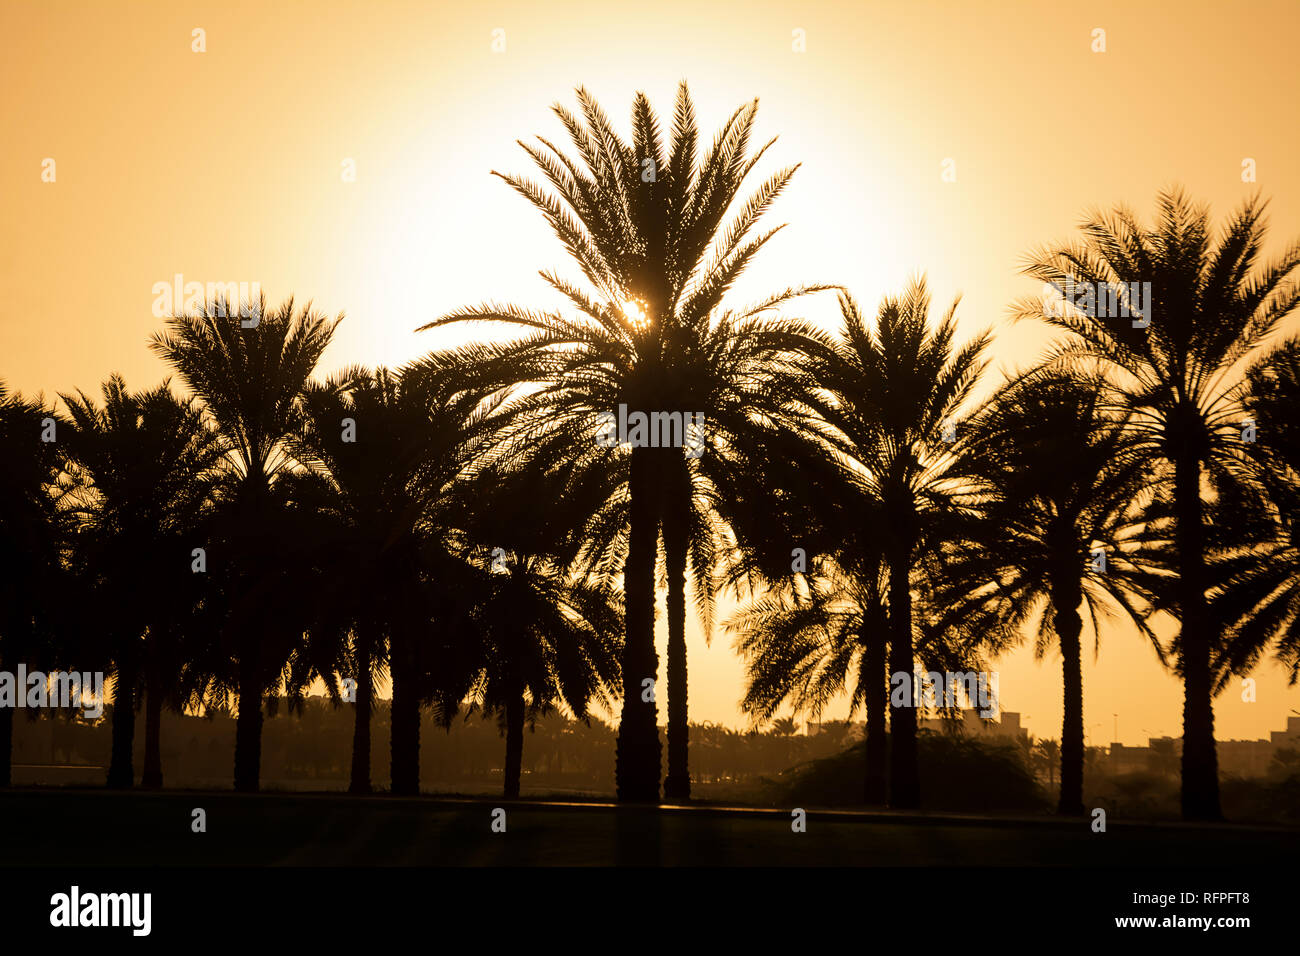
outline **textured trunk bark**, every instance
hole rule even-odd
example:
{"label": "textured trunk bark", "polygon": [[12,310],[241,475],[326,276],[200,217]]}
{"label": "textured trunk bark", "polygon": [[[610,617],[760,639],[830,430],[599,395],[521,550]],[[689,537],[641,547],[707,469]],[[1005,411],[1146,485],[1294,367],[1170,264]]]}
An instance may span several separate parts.
{"label": "textured trunk bark", "polygon": [[370,767],[371,763],[371,723],[373,684],[371,672],[372,660],[371,645],[367,639],[362,639],[363,643],[359,653],[354,722],[354,734],[349,792],[357,794],[371,793]]}
{"label": "textured trunk bark", "polygon": [[1183,449],[1175,463],[1175,486],[1176,538],[1179,567],[1180,642],[1184,692],[1181,806],[1184,820],[1217,820],[1221,818],[1210,667],[1210,639],[1206,625],[1204,533],[1199,460],[1194,453]]}
{"label": "textured trunk bark", "polygon": [[886,731],[886,714],[888,707],[888,678],[886,656],[888,634],[882,621],[862,629],[861,636],[865,650],[864,668],[866,721],[864,801],[872,805],[884,805],[888,798],[888,739]]}
{"label": "textured trunk bark", "polygon": [[625,641],[622,654],[623,697],[615,757],[617,799],[623,802],[658,803],[661,757],[654,684],[643,685],[643,681],[656,681],[658,662],[654,641],[654,576],[658,539],[657,474],[651,448],[636,447],[631,451],[629,544],[624,571],[625,614]]}
{"label": "textured trunk bark", "polygon": [[163,776],[161,762],[161,715],[163,707],[162,679],[155,666],[150,665],[146,682],[145,753],[142,780],[142,787],[149,789],[161,789],[163,785]]}
{"label": "textured trunk bark", "polygon": [[242,639],[238,664],[239,704],[236,726],[234,777],[234,790],[241,792],[255,792],[259,789],[260,773],[261,738],[263,721],[262,688],[259,671],[259,649],[255,639]]}
{"label": "textured trunk bark", "polygon": [[686,643],[686,574],[688,555],[688,533],[687,518],[690,501],[689,476],[684,462],[676,455],[672,464],[678,472],[672,484],[663,517],[664,538],[667,578],[667,607],[669,636],[667,650],[668,714],[667,738],[668,746],[668,774],[664,783],[664,796],[677,802],[690,800],[687,648]]}
{"label": "textured trunk bark", "polygon": [[918,689],[914,684],[914,654],[912,634],[912,603],[910,591],[910,577],[912,545],[910,535],[902,538],[889,560],[889,607],[890,631],[889,668],[893,675],[905,675],[911,690],[909,706],[891,708],[889,805],[896,808],[914,808],[920,805],[920,789],[917,747],[917,708],[920,704]]}
{"label": "textured trunk bark", "polygon": [[118,664],[117,680],[114,691],[114,709],[111,732],[111,755],[107,783],[108,788],[129,789],[134,783],[133,750],[135,719],[135,673],[132,663],[128,660],[129,652],[124,652]]}
{"label": "textured trunk bark", "polygon": [[511,799],[519,798],[520,793],[523,746],[525,703],[521,688],[512,689],[506,704],[506,748],[504,780],[504,797]]}
{"label": "textured trunk bark", "polygon": [[1084,728],[1080,638],[1082,630],[1082,620],[1078,610],[1082,599],[1081,574],[1078,565],[1079,559],[1072,549],[1063,549],[1064,553],[1058,557],[1051,582],[1055,627],[1062,655],[1063,711],[1060,756],[1061,784],[1057,812],[1062,815],[1079,815],[1083,814]]}
{"label": "textured trunk bark", "polygon": [[391,746],[392,790],[394,794],[419,795],[420,706],[418,681],[415,671],[415,654],[410,635],[395,633],[392,637],[393,649],[391,670],[393,683],[391,727]]}

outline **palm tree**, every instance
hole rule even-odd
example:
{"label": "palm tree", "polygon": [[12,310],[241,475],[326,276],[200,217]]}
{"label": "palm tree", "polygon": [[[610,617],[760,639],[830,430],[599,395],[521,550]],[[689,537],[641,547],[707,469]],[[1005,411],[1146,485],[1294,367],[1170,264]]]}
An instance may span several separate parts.
{"label": "palm tree", "polygon": [[[873,328],[850,295],[840,295],[843,324],[838,337],[815,352],[811,371],[818,387],[801,399],[809,411],[806,428],[841,469],[842,495],[861,502],[855,513],[874,525],[861,531],[862,539],[879,536],[888,578],[889,672],[910,687],[915,661],[915,639],[924,629],[913,607],[914,578],[926,556],[941,548],[964,522],[964,480],[961,474],[970,448],[968,430],[956,428],[956,419],[965,409],[982,368],[987,332],[958,347],[954,304],[936,325],[929,321],[930,298],[923,279],[913,282],[901,297],[884,299]],[[916,743],[915,693],[890,710],[890,805],[914,808],[921,801]],[[943,635],[935,633],[926,640],[943,641]]]}
{"label": "palm tree", "polygon": [[476,707],[503,715],[506,740],[504,795],[510,799],[519,797],[525,720],[550,712],[562,701],[578,720],[587,720],[589,703],[609,704],[606,688],[618,688],[618,652],[623,621],[617,595],[602,582],[573,577],[551,558],[504,550],[498,551],[498,572],[484,571],[483,598],[477,615],[483,638],[483,663],[469,696]]}
{"label": "palm tree", "polygon": [[199,597],[191,567],[191,549],[210,499],[207,478],[223,457],[219,436],[205,425],[194,401],[175,398],[166,381],[152,390],[131,395],[122,376],[113,374],[102,386],[103,407],[80,391],[62,396],[71,418],[66,447],[74,489],[67,498],[79,525],[80,557],[104,614],[101,625],[108,633],[110,656],[116,673],[109,787],[130,788],[134,781],[133,758],[134,716],[140,681],[147,689],[147,786],[161,787],[159,736],[162,701],[167,694],[164,673],[182,658],[173,644]]}
{"label": "palm tree", "polygon": [[736,646],[746,660],[747,682],[740,709],[758,721],[769,719],[787,703],[798,713],[817,718],[831,702],[848,693],[850,707],[848,719],[852,720],[861,706],[867,708],[867,756],[864,781],[864,801],[872,805],[886,802],[886,739],[883,725],[887,699],[884,649],[887,641],[887,613],[881,592],[860,593],[844,576],[816,575],[810,581],[807,593],[793,584],[782,587],[776,582],[763,594],[754,598],[727,621],[724,627],[736,635]]}
{"label": "palm tree", "polygon": [[[46,406],[42,398],[26,399],[20,393],[12,392],[0,380],[0,453],[6,465],[0,469],[0,670],[14,670],[18,661],[31,660],[42,646],[54,641],[56,626],[49,616],[60,603],[59,595],[63,584],[63,523],[58,510],[59,484],[63,463],[58,429],[66,426],[53,409]],[[0,705],[0,788],[11,785],[12,734],[14,711],[11,701]]]}
{"label": "palm tree", "polygon": [[1056,740],[1048,738],[1038,741],[1037,746],[1038,753],[1049,776],[1049,787],[1056,788],[1056,772],[1060,762],[1061,747]]}
{"label": "palm tree", "polygon": [[[1180,629],[1175,652],[1184,685],[1184,745],[1182,759],[1182,813],[1186,819],[1221,819],[1213,719],[1211,660],[1213,637],[1207,612],[1206,521],[1207,483],[1232,484],[1232,464],[1241,450],[1240,409],[1234,392],[1246,360],[1300,301],[1300,289],[1291,276],[1300,264],[1300,243],[1272,262],[1260,261],[1266,230],[1263,201],[1249,198],[1214,236],[1206,207],[1194,204],[1180,189],[1158,194],[1156,225],[1147,229],[1124,207],[1086,217],[1083,241],[1041,249],[1030,255],[1024,274],[1085,294],[1068,303],[1053,295],[1050,308],[1043,301],[1019,303],[1018,317],[1043,319],[1069,336],[1055,351],[1055,360],[1074,369],[1100,369],[1107,383],[1107,402],[1132,412],[1131,427],[1161,482],[1172,491]],[[1133,315],[1115,318],[1113,305],[1125,305]]]}
{"label": "palm tree", "polygon": [[291,298],[278,309],[268,313],[263,300],[258,307],[259,322],[246,329],[229,303],[208,303],[202,312],[173,316],[151,340],[151,348],[171,366],[202,403],[226,443],[229,463],[237,475],[227,539],[217,545],[229,548],[222,560],[223,571],[239,580],[227,590],[233,601],[227,632],[234,635],[237,691],[240,703],[237,719],[234,778],[237,791],[256,791],[259,779],[263,693],[294,642],[290,634],[272,632],[265,606],[275,595],[269,589],[277,577],[275,557],[277,542],[271,531],[275,518],[274,484],[292,468],[285,441],[293,430],[296,403],[342,317],[331,321],[307,307],[295,314]]}
{"label": "palm tree", "polygon": [[[476,572],[465,588],[472,596],[475,640],[470,654],[474,675],[468,694],[471,708],[500,715],[506,742],[504,796],[519,797],[525,719],[533,721],[564,703],[578,720],[588,725],[591,701],[607,706],[610,695],[620,692],[619,648],[623,631],[621,600],[610,577],[579,558],[585,546],[587,496],[565,494],[567,471],[548,468],[548,456],[528,460],[522,465],[516,456],[488,456],[461,482],[451,522],[464,530],[465,555]],[[547,508],[537,508],[537,499],[549,502]]]}
{"label": "palm tree", "polygon": [[[658,667],[653,628],[656,559],[664,461],[682,452],[639,444],[630,449],[613,447],[589,454],[609,415],[623,407],[643,414],[693,411],[669,385],[685,350],[677,342],[697,337],[735,280],[776,230],[750,236],[752,228],[794,174],[794,167],[777,171],[746,200],[739,199],[740,187],[767,147],[747,156],[757,103],[737,109],[698,161],[698,130],[690,96],[684,83],[678,91],[669,148],[665,150],[657,117],[643,93],[634,97],[632,142],[621,139],[596,101],[584,88],[577,91],[582,120],[558,104],[554,107],[578,155],[570,159],[545,139],[524,147],[555,192],[515,175],[501,177],[539,209],[577,262],[588,288],[545,272],[542,277],[578,311],[574,317],[488,303],[449,314],[423,328],[470,321],[501,323],[525,329],[526,337],[504,344],[476,345],[444,354],[436,361],[473,364],[481,380],[503,386],[527,382],[531,388],[521,408],[533,436],[544,430],[562,437],[551,446],[608,469],[610,456],[628,457],[626,484],[612,484],[612,490],[625,500],[628,530],[623,571],[627,627],[621,665],[624,693],[616,754],[616,782],[620,800],[654,802],[659,796],[660,749],[653,682]],[[754,317],[807,290],[789,289],[735,315],[737,322]],[[739,210],[724,226],[729,209]]]}
{"label": "palm tree", "polygon": [[[420,673],[434,667],[432,642],[420,640],[421,631],[433,631],[434,602],[428,600],[430,569],[424,559],[429,548],[451,548],[452,489],[473,456],[485,419],[481,395],[459,389],[452,377],[437,378],[418,369],[399,375],[381,367],[373,371],[351,368],[319,385],[308,385],[302,400],[303,426],[291,445],[294,455],[313,470],[317,513],[331,519],[339,530],[326,578],[335,582],[320,627],[328,634],[351,634],[347,671],[357,682],[351,792],[370,791],[370,717],[375,680],[389,664],[393,679],[393,791],[411,793],[418,791],[419,701],[427,694]],[[318,671],[333,671],[318,660]]]}
{"label": "palm tree", "polygon": [[1050,369],[1037,369],[1006,385],[971,425],[972,446],[978,449],[968,469],[983,499],[981,520],[970,540],[952,543],[944,556],[945,572],[939,604],[946,609],[934,626],[960,621],[977,633],[1001,629],[1009,642],[1028,629],[1037,636],[1036,653],[1040,657],[1055,640],[1062,654],[1064,715],[1060,748],[1061,766],[1060,814],[1083,814],[1084,725],[1081,656],[1084,607],[1099,639],[1099,621],[1113,616],[1115,608],[1132,619],[1159,652],[1160,644],[1147,622],[1159,597],[1152,589],[1158,572],[1145,539],[1149,472],[1125,417],[1107,417],[1099,383],[1084,382]]}
{"label": "palm tree", "polygon": [[[800,417],[785,408],[766,430],[751,431],[744,443],[710,458],[710,476],[720,508],[724,508],[735,545],[726,562],[726,584],[739,595],[751,594],[750,603],[727,623],[751,658],[748,689],[742,707],[759,720],[768,718],[785,702],[816,717],[833,697],[855,685],[850,707],[862,706],[866,713],[864,801],[869,804],[885,804],[887,796],[889,674],[886,665],[888,642],[888,570],[876,531],[882,520],[872,500],[845,478],[843,458],[828,451],[815,420],[794,428]],[[798,404],[799,391],[814,384],[786,371],[778,381],[788,388],[787,401]]]}

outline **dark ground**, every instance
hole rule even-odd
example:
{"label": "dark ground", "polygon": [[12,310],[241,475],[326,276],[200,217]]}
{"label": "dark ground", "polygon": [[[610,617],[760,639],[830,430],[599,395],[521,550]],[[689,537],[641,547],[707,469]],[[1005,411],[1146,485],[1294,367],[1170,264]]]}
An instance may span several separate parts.
{"label": "dark ground", "polygon": [[[1090,820],[809,810],[806,833],[792,833],[790,811],[724,807],[656,808],[491,799],[352,797],[333,794],[236,794],[226,791],[142,793],[21,788],[0,793],[0,866],[332,866],[336,865],[497,866],[667,865],[744,866],[1248,866],[1294,864],[1300,857],[1300,828],[1134,823],[1110,817],[1106,833],[1093,833]],[[207,833],[191,832],[192,809],[206,810]],[[506,810],[506,833],[492,832],[492,815],[497,806]]]}

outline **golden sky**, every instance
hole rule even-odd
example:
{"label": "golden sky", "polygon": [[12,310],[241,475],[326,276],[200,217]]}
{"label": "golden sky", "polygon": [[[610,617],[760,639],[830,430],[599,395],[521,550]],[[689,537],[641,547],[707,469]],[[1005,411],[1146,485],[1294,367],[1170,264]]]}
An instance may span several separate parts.
{"label": "golden sky", "polygon": [[[1069,238],[1085,207],[1127,202],[1146,216],[1158,188],[1179,182],[1221,214],[1256,187],[1272,199],[1273,249],[1300,235],[1300,138],[1294,114],[1300,91],[1293,50],[1298,3],[956,2],[753,3],[669,0],[651,5],[584,2],[452,4],[348,0],[229,2],[4,0],[0,5],[0,119],[0,377],[25,392],[92,391],[113,370],[137,389],[157,384],[166,370],[148,350],[155,282],[259,282],[273,306],[290,294],[347,315],[321,372],[355,362],[399,364],[456,337],[412,331],[442,311],[486,298],[553,305],[537,270],[554,267],[574,275],[540,217],[489,171],[529,171],[516,139],[563,136],[548,106],[585,84],[625,129],[633,92],[645,89],[667,123],[677,80],[690,82],[702,128],[709,137],[738,104],[758,96],[760,138],[781,135],[762,168],[804,163],[770,218],[788,224],[736,291],[742,301],[798,281],[840,281],[870,306],[924,270],[940,306],[961,291],[964,329],[1003,323],[1008,303],[1035,288],[1016,273],[1023,253],[1038,243]],[[1108,742],[1116,712],[1122,742],[1181,732],[1181,690],[1132,632],[1105,633],[1098,662],[1084,666],[1089,742]],[[1035,664],[1027,649],[998,662],[1003,702],[1041,736],[1060,735],[1059,658]],[[743,670],[722,634],[708,648],[696,628],[691,643],[691,718],[736,724]],[[1260,668],[1257,704],[1229,691],[1216,706],[1219,739],[1263,737],[1300,708],[1300,694],[1271,663]],[[1007,367],[1033,360],[1044,339],[1020,328],[998,334],[996,360]],[[833,298],[807,307],[807,315],[833,321]],[[1242,183],[1242,159],[1255,159],[1257,184]],[[1105,30],[1105,52],[1093,52],[1095,29]],[[956,182],[942,181],[943,161],[952,159]],[[194,29],[202,29],[206,52],[194,52]],[[53,158],[54,182],[41,178]]]}

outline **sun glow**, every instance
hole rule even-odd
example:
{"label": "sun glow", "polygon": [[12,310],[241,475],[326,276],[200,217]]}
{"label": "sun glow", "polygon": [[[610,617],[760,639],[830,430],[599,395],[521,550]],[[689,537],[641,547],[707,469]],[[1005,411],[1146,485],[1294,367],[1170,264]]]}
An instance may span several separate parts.
{"label": "sun glow", "polygon": [[622,306],[622,313],[629,323],[638,330],[642,330],[649,326],[651,320],[649,315],[648,306],[642,299],[633,298],[623,301]]}

